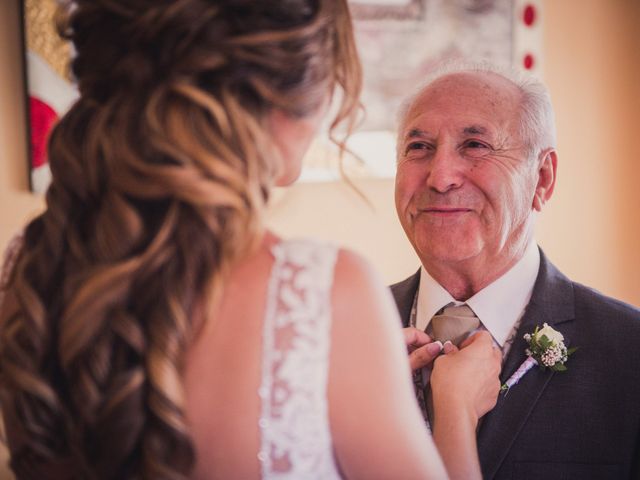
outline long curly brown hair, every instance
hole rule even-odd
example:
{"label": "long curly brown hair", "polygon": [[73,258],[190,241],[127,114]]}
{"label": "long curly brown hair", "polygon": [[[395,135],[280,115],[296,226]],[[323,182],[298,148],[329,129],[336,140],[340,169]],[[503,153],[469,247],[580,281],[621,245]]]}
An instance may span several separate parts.
{"label": "long curly brown hair", "polygon": [[46,196],[47,210],[27,226],[24,242],[8,288],[16,302],[0,319],[0,372],[2,409],[21,447],[12,452],[11,468],[23,479],[70,464],[74,478],[186,478],[193,467],[194,450],[185,419],[182,371],[184,355],[224,284],[225,270],[254,244],[263,227],[262,214],[271,186],[282,168],[269,134],[266,115],[276,108],[295,118],[314,112],[338,86],[342,93],[334,126],[344,120],[352,126],[358,103],[361,78],[346,0],[77,0],[63,5],[61,33],[73,42],[76,54],[71,67],[82,95],[50,134],[49,157],[53,180]]}

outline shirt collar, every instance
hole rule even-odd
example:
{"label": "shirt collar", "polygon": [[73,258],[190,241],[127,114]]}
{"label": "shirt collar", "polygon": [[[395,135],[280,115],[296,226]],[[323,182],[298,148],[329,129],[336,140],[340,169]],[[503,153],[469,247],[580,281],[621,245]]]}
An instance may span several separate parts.
{"label": "shirt collar", "polygon": [[431,319],[440,309],[449,304],[461,305],[465,302],[474,312],[499,345],[503,346],[516,322],[520,319],[530,299],[538,273],[540,261],[540,256],[534,240],[527,247],[521,259],[508,271],[489,285],[464,302],[456,301],[422,266],[417,301],[416,328],[423,330],[427,327]]}

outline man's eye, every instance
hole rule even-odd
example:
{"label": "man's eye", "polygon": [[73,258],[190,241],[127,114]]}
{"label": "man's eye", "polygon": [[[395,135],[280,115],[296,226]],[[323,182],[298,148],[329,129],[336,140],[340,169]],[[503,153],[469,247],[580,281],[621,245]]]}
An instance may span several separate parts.
{"label": "man's eye", "polygon": [[481,142],[473,140],[469,141],[467,141],[464,146],[467,148],[471,148],[475,149],[480,148],[489,148],[487,145]]}
{"label": "man's eye", "polygon": [[472,157],[476,157],[478,158],[486,156],[492,152],[492,148],[488,145],[480,141],[474,140],[469,140],[463,143],[461,151],[465,155]]}
{"label": "man's eye", "polygon": [[406,147],[406,153],[407,153],[413,150],[425,150],[429,148],[429,147],[426,143],[422,142],[410,142]]}

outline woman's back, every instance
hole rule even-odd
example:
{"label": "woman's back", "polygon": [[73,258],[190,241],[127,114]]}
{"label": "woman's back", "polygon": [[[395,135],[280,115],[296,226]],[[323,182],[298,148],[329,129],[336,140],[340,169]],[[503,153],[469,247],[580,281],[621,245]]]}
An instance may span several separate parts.
{"label": "woman's back", "polygon": [[257,456],[260,440],[258,421],[260,410],[260,400],[258,393],[261,372],[262,328],[267,297],[267,286],[273,258],[265,245],[254,255],[235,268],[225,289],[220,304],[211,321],[202,331],[196,344],[187,354],[185,375],[186,413],[197,452],[196,476],[202,478],[259,478],[260,467]]}
{"label": "woman's back", "polygon": [[260,478],[261,471],[268,479],[271,471],[294,478],[336,478],[327,413],[327,380],[330,345],[331,309],[330,301],[337,248],[309,241],[279,242],[269,235],[258,251],[233,269],[216,314],[187,356],[185,379],[187,411],[197,452],[196,476],[203,478]]}

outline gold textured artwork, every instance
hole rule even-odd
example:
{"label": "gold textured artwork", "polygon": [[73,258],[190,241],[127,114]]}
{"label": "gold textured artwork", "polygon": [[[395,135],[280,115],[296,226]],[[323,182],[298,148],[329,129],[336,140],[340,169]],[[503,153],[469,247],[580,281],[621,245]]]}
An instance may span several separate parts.
{"label": "gold textured artwork", "polygon": [[24,8],[26,24],[25,33],[27,49],[36,53],[48,63],[62,78],[70,79],[69,70],[68,65],[71,53],[71,48],[69,43],[61,39],[58,35],[54,21],[57,8],[58,8],[56,0],[24,0]]}

